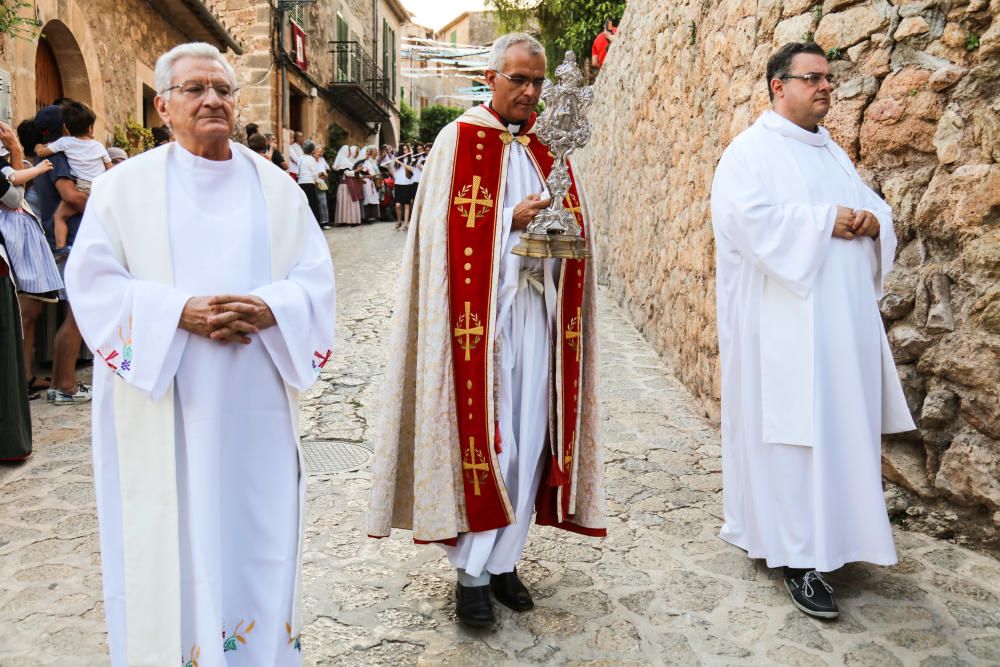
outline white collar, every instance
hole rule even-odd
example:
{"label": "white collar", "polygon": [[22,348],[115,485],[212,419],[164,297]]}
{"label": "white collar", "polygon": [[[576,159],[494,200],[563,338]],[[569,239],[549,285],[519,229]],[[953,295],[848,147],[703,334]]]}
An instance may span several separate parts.
{"label": "white collar", "polygon": [[812,132],[798,125],[772,110],[768,110],[763,115],[761,120],[764,127],[781,135],[815,147],[825,146],[830,140],[830,134],[824,126],[818,126],[817,132]]}

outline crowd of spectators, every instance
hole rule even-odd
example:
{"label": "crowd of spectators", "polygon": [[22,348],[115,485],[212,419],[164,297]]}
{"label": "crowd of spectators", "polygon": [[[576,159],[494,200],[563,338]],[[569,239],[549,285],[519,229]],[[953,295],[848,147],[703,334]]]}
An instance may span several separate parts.
{"label": "crowd of spectators", "polygon": [[[324,228],[340,225],[353,225],[382,221],[395,221],[397,229],[406,229],[426,158],[433,144],[407,144],[376,146],[341,145],[335,154],[320,143],[305,137],[301,131],[293,131],[286,158],[279,150],[275,135],[262,133],[256,123],[246,125],[246,142],[249,147],[288,173],[300,186],[319,225]],[[332,162],[326,160],[327,155],[332,156]]]}
{"label": "crowd of spectators", "polygon": [[[0,384],[4,388],[0,405],[0,460],[20,460],[32,453],[29,402],[44,395],[48,401],[57,405],[75,405],[91,401],[91,388],[77,379],[77,368],[82,342],[61,278],[88,200],[90,182],[129,157],[120,147],[105,147],[92,137],[96,117],[86,104],[65,98],[39,110],[34,118],[21,121],[15,129],[0,121],[0,223]],[[51,376],[36,376],[35,352],[36,340],[44,340],[46,357],[52,359]],[[49,318],[62,317],[52,340],[37,335],[38,324],[45,312]]]}

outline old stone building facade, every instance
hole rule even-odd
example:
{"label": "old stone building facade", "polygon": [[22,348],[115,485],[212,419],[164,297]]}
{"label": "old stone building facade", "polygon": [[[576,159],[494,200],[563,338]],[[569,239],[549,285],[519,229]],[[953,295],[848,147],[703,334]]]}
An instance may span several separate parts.
{"label": "old stone building facade", "polygon": [[301,131],[308,137],[326,145],[332,138],[353,144],[396,143],[399,133],[399,52],[402,27],[409,19],[409,13],[398,0],[320,0],[306,5],[293,0],[275,3],[268,0],[208,0],[246,46],[243,55],[234,60],[240,82],[239,124],[257,123],[263,131],[276,133],[286,147],[291,131]]}
{"label": "old stone building facade", "polygon": [[[204,40],[219,47],[236,67],[240,92],[237,109],[239,127],[253,121],[286,139],[292,130],[301,130],[321,143],[327,143],[331,127],[345,142],[397,141],[399,124],[399,45],[402,26],[410,16],[398,0],[325,0],[307,5],[288,1],[273,3],[267,0],[127,0],[84,3],[79,0],[37,0],[22,12],[26,18],[36,19],[41,27],[34,37],[5,38],[0,45],[0,82],[6,73],[9,85],[9,100],[0,99],[0,114],[5,108],[14,122],[33,116],[37,109],[62,95],[87,102],[98,114],[94,136],[110,145],[114,128],[131,118],[149,128],[162,124],[152,105],[156,93],[153,72],[157,56],[179,43]],[[339,57],[331,52],[337,41],[347,44]]]}
{"label": "old stone building facade", "polygon": [[[470,98],[470,89],[478,86],[485,89],[485,82],[480,73],[470,72],[468,76],[455,76],[447,73],[448,65],[417,59],[405,63],[413,75],[407,78],[410,89],[405,98],[418,112],[433,104],[470,108],[482,101]],[[488,50],[497,36],[496,11],[464,11],[435,32],[417,25],[408,28],[408,35],[432,40],[444,48],[456,48],[481,46],[484,50]],[[484,53],[455,60],[464,65],[488,61],[488,54]]]}
{"label": "old stone building facade", "polygon": [[894,354],[919,431],[887,439],[883,457],[891,514],[904,525],[994,549],[1000,547],[1000,144],[1000,4],[995,0],[824,0],[725,0],[721,2],[632,0],[595,90],[594,139],[579,159],[594,214],[600,277],[711,415],[717,415],[720,392],[715,319],[714,252],[708,197],[715,167],[726,145],[768,106],[764,72],[767,57],[782,43],[813,38],[828,52],[839,83],[827,125],[873,187],[893,206],[899,243],[897,263],[881,306]]}
{"label": "old stone building facade", "polygon": [[215,14],[199,1],[168,0],[152,3],[141,0],[37,0],[21,14],[39,22],[40,30],[32,37],[4,38],[0,44],[0,66],[9,76],[9,101],[10,119],[15,123],[33,117],[37,109],[64,95],[88,103],[96,112],[95,137],[110,144],[113,127],[132,118],[149,128],[162,124],[152,107],[155,90],[153,71],[157,57],[176,44],[195,40],[211,42],[224,51],[241,50],[240,45]]}

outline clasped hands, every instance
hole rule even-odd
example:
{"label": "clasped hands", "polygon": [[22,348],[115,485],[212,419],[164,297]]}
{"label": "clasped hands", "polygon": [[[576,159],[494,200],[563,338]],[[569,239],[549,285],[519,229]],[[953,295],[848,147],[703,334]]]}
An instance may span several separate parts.
{"label": "clasped hands", "polygon": [[223,343],[237,343],[246,345],[251,342],[249,335],[254,334],[277,324],[272,311],[262,298],[251,295],[219,295],[208,297],[192,297],[186,303],[180,317],[178,327],[195,334]]}
{"label": "clasped hands", "polygon": [[880,223],[873,213],[865,210],[856,210],[838,205],[835,223],[832,233],[833,237],[849,240],[859,237],[870,237],[874,239],[878,237],[880,230]]}

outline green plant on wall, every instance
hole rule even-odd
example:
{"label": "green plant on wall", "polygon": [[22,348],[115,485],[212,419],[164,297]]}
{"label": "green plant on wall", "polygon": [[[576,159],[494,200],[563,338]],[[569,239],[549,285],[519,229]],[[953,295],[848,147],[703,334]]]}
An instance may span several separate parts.
{"label": "green plant on wall", "polygon": [[131,157],[154,147],[154,140],[151,130],[145,127],[129,115],[125,123],[114,126],[112,145],[122,149]]}
{"label": "green plant on wall", "polygon": [[403,99],[400,106],[400,142],[411,143],[418,140],[418,120],[415,110]]}
{"label": "green plant on wall", "polygon": [[339,125],[335,123],[331,123],[328,128],[327,137],[327,142],[323,153],[328,162],[332,163],[336,156],[340,146],[345,144],[348,136],[347,131]]}
{"label": "green plant on wall", "polygon": [[432,105],[425,108],[421,113],[419,125],[420,124],[419,141],[424,142],[433,142],[442,128],[460,116],[465,111],[461,108],[442,105]]}
{"label": "green plant on wall", "polygon": [[32,39],[38,35],[40,24],[35,18],[27,18],[21,15],[22,9],[33,8],[33,3],[22,0],[0,0],[0,34],[14,38],[21,37]]}
{"label": "green plant on wall", "polygon": [[975,50],[979,48],[980,44],[980,40],[979,36],[973,33],[969,33],[966,39],[966,50],[970,52]]}

